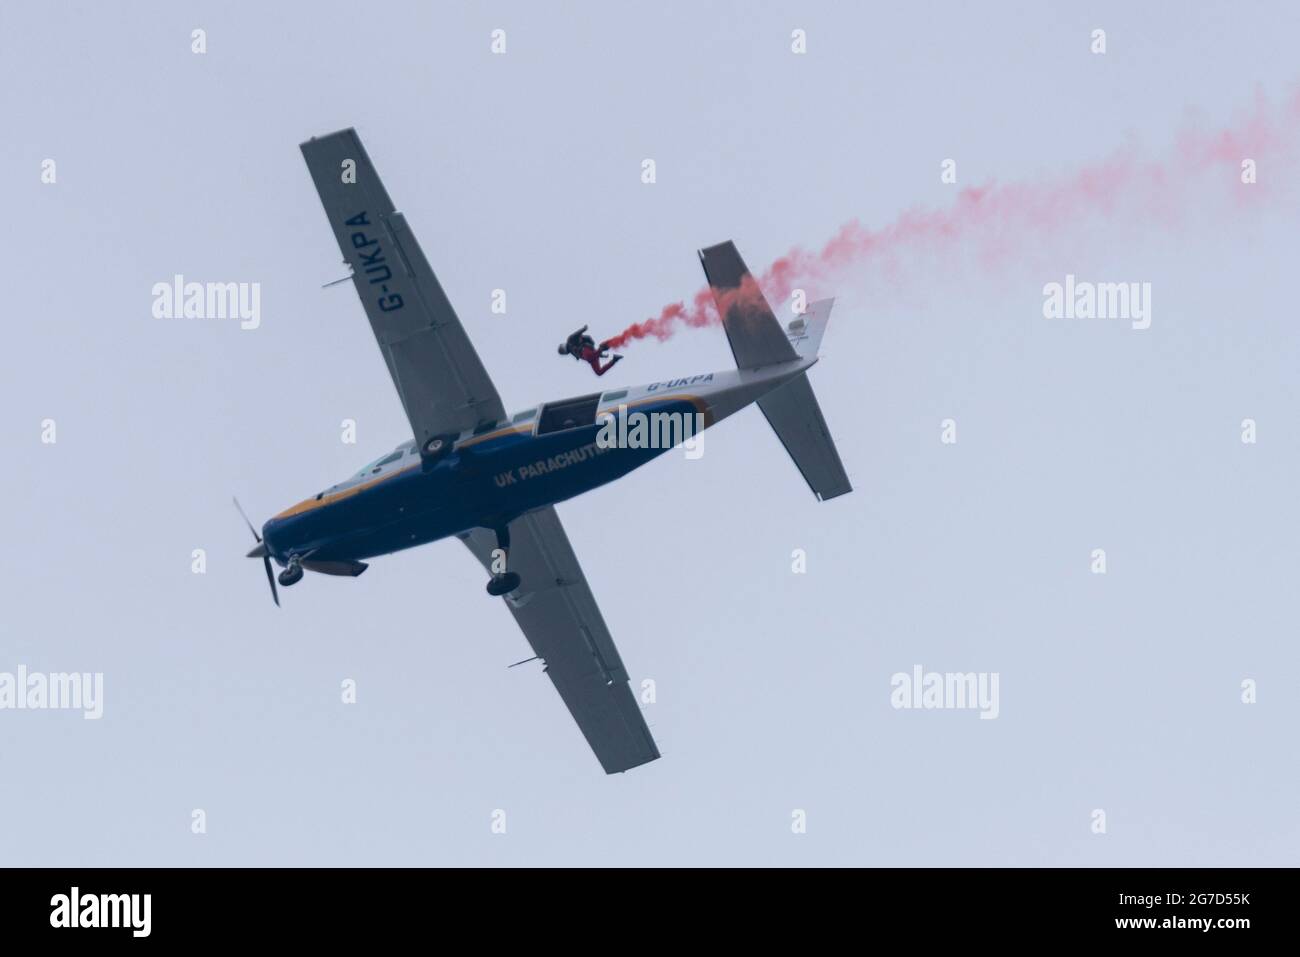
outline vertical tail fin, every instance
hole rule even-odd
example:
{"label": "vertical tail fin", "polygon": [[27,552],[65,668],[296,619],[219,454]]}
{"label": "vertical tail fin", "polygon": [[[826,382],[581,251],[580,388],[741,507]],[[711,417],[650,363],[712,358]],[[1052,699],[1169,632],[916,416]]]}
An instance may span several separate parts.
{"label": "vertical tail fin", "polygon": [[804,314],[786,325],[786,335],[800,358],[813,358],[817,357],[821,341],[824,335],[835,300],[831,298],[809,304]]}

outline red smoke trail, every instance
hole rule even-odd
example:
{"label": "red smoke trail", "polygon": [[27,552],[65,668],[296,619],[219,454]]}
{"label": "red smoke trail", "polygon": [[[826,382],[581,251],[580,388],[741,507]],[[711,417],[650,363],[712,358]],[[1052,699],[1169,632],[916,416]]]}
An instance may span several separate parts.
{"label": "red smoke trail", "polygon": [[[1143,162],[1132,147],[1120,149],[1111,157],[1053,181],[988,185],[961,190],[949,209],[908,209],[893,222],[872,231],[855,220],[844,225],[818,252],[796,247],[763,270],[756,283],[775,309],[798,287],[807,290],[810,298],[850,274],[873,266],[893,275],[908,256],[914,259],[957,247],[975,251],[983,267],[996,267],[1031,253],[1037,245],[1090,218],[1111,223],[1178,225],[1188,211],[1205,206],[1205,195],[1192,190],[1209,173],[1225,192],[1235,188],[1240,202],[1253,202],[1272,194],[1265,184],[1295,177],[1281,161],[1294,159],[1295,136],[1300,127],[1300,95],[1298,91],[1278,110],[1258,96],[1252,114],[1239,125],[1212,133],[1183,131],[1166,159]],[[649,337],[664,341],[684,327],[703,327],[719,322],[719,311],[707,286],[690,300],[669,304],[655,317],[632,324],[607,342],[616,349]],[[1258,163],[1260,182],[1242,186],[1241,163],[1249,157]]]}

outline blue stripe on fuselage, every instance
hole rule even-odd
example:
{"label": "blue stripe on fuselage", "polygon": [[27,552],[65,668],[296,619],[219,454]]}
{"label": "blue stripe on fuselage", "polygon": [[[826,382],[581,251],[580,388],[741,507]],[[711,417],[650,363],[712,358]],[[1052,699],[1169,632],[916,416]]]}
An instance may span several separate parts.
{"label": "blue stripe on fuselage", "polygon": [[[416,466],[339,500],[268,522],[263,531],[273,555],[280,561],[314,550],[314,560],[360,560],[422,544],[468,529],[509,520],[525,512],[574,497],[624,475],[667,450],[660,448],[600,448],[595,441],[600,427],[593,425],[537,436],[525,431],[486,436],[457,450],[426,471]],[[639,405],[637,411],[694,414],[697,406],[681,398]]]}

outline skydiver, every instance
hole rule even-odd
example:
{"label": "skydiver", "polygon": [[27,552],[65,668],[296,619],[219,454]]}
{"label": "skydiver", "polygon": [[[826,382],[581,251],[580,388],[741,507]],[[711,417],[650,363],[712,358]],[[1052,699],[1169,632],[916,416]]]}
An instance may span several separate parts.
{"label": "skydiver", "polygon": [[585,325],[569,336],[564,345],[559,346],[558,355],[572,355],[575,359],[589,363],[597,376],[602,376],[621,360],[622,356],[616,353],[602,366],[601,361],[609,351],[609,342],[602,342],[597,346],[594,339],[585,333],[589,326]]}

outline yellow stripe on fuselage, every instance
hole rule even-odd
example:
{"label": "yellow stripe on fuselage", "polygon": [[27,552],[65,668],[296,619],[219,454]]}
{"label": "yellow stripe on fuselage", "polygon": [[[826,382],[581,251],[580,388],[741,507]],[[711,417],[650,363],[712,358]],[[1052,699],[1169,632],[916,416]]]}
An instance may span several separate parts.
{"label": "yellow stripe on fuselage", "polygon": [[341,491],[302,501],[274,516],[273,519],[281,519],[304,513],[313,509],[345,499],[385,481],[419,467],[421,463],[417,462],[390,473]]}

